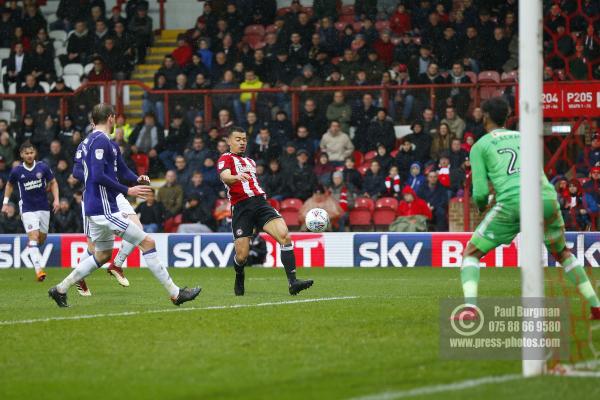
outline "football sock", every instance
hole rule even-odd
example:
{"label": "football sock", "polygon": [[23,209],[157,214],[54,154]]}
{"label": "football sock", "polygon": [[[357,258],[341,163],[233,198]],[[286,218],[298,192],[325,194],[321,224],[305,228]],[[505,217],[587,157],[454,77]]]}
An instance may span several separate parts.
{"label": "football sock", "polygon": [[79,261],[80,263],[84,261],[86,259],[93,255],[94,254],[90,252],[89,249],[86,249],[86,252],[81,255]]}
{"label": "football sock", "polygon": [[293,248],[294,248],[292,242],[288,245],[281,245],[281,260],[285,270],[287,278],[290,283],[294,282],[296,279],[296,262],[294,253]]}
{"label": "football sock", "polygon": [[470,304],[475,305],[477,300],[478,290],[478,283],[480,278],[479,263],[479,259],[472,257],[464,257],[461,268],[461,279],[465,301],[465,304]]}
{"label": "football sock", "polygon": [[42,269],[41,262],[41,254],[39,250],[38,243],[37,241],[30,240],[27,247],[28,247],[29,251],[29,257],[34,267],[36,272],[38,272]]}
{"label": "football sock", "polygon": [[236,274],[244,274],[244,268],[247,262],[241,263],[240,264],[234,256],[234,268],[236,272]]}
{"label": "football sock", "polygon": [[121,246],[118,253],[114,259],[113,264],[118,267],[121,268],[127,258],[135,248],[136,246],[133,244],[124,240],[123,240],[121,244]]}
{"label": "football sock", "polygon": [[91,256],[80,262],[77,266],[62,282],[57,285],[58,292],[63,293],[63,294],[67,292],[69,287],[92,273],[93,271],[101,266],[96,260],[94,256]]}
{"label": "football sock", "polygon": [[563,263],[561,263],[565,270],[567,277],[577,288],[583,297],[589,302],[592,307],[600,307],[600,302],[587,276],[583,267],[578,262],[575,256],[571,254]]}
{"label": "football sock", "polygon": [[165,288],[168,292],[171,297],[174,298],[178,296],[179,292],[179,287],[175,285],[170,276],[166,268],[162,266],[158,258],[158,255],[155,248],[143,253],[143,255],[145,260],[148,267],[156,278]]}

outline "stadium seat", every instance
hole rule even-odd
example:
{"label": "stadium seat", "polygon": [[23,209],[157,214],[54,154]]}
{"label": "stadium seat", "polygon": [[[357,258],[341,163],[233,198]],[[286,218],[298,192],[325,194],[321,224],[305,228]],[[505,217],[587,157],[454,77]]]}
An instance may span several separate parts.
{"label": "stadium seat", "polygon": [[81,86],[80,77],[79,75],[65,74],[64,73],[63,77],[66,86],[74,90],[78,89]]}
{"label": "stadium seat", "polygon": [[10,57],[11,49],[9,48],[0,48],[0,60],[2,60]]}
{"label": "stadium seat", "polygon": [[299,211],[303,204],[302,200],[295,198],[289,198],[283,200],[280,204],[280,213],[289,228],[293,230],[297,230],[301,225],[299,218]]}
{"label": "stadium seat", "polygon": [[354,158],[355,166],[359,166],[363,164],[364,157],[362,153],[358,150],[354,150],[352,154],[353,158]]}
{"label": "stadium seat", "polygon": [[179,214],[175,216],[167,219],[166,219],[163,225],[163,229],[165,233],[172,233],[177,232],[179,226],[182,222],[182,214]]}
{"label": "stadium seat", "polygon": [[367,162],[371,161],[373,159],[377,156],[377,152],[373,150],[372,151],[368,151],[364,156],[364,161]]}
{"label": "stadium seat", "polygon": [[478,77],[478,81],[481,82],[492,82],[499,83],[500,81],[500,76],[498,72],[496,71],[491,70],[487,70],[479,73]]}
{"label": "stadium seat", "polygon": [[140,153],[136,153],[138,154],[133,154],[132,153],[131,158],[134,162],[138,175],[146,175],[148,171],[149,167],[149,158],[146,154]]}
{"label": "stadium seat", "polygon": [[346,16],[351,15],[349,16],[354,16],[355,12],[354,6],[352,5],[343,5],[341,8],[340,12],[340,16]]}
{"label": "stadium seat", "polygon": [[84,73],[85,75],[89,74],[92,69],[94,68],[94,64],[93,63],[89,63],[84,66]]}
{"label": "stadium seat", "polygon": [[266,44],[261,36],[253,35],[248,35],[243,38],[244,42],[248,43],[249,46],[254,50],[264,47]]}
{"label": "stadium seat", "polygon": [[16,94],[17,90],[17,85],[16,83],[12,83],[9,85],[8,94]]}
{"label": "stadium seat", "polygon": [[84,68],[81,64],[75,63],[71,63],[64,66],[63,73],[65,74],[82,76],[84,73]]}
{"label": "stadium seat", "polygon": [[283,8],[279,8],[276,13],[277,16],[283,16],[291,11],[291,8],[289,7],[281,7]]}
{"label": "stadium seat", "polygon": [[49,93],[50,91],[50,86],[47,82],[43,81],[40,81],[39,84],[44,90],[45,93]]}
{"label": "stadium seat", "polygon": [[275,25],[268,25],[265,30],[265,34],[269,33],[273,33],[277,32],[277,26]]}
{"label": "stadium seat", "polygon": [[355,199],[354,206],[349,213],[349,224],[352,230],[358,229],[361,230],[371,229],[372,225],[372,215],[374,207],[374,203],[372,199],[365,197],[359,197]]}
{"label": "stadium seat", "polygon": [[265,32],[265,28],[261,25],[256,24],[254,25],[250,25],[245,28],[244,33],[246,35],[253,35],[264,36]]}
{"label": "stadium seat", "polygon": [[364,197],[357,197],[355,200],[354,204],[354,208],[357,209],[366,209],[370,211],[371,212],[373,212],[375,208],[375,203],[372,198]]}
{"label": "stadium seat", "polygon": [[361,165],[357,168],[356,168],[361,175],[363,176],[366,174],[370,167],[370,164],[368,163],[366,163]]}
{"label": "stadium seat", "polygon": [[16,102],[12,100],[3,100],[2,103],[2,110],[4,111],[8,111],[11,115],[10,120],[14,119],[16,115]]}
{"label": "stadium seat", "polygon": [[48,33],[49,38],[56,40],[61,40],[59,41],[65,42],[67,39],[67,33],[63,30],[53,30]]}
{"label": "stadium seat", "polygon": [[373,224],[375,225],[375,229],[387,229],[396,217],[398,203],[397,199],[390,197],[383,197],[385,198],[378,199],[375,205],[375,209],[373,213]]}
{"label": "stadium seat", "polygon": [[343,15],[339,17],[338,21],[344,24],[345,25],[352,24],[355,22],[355,18],[354,15]]}
{"label": "stadium seat", "polygon": [[345,22],[339,21],[338,22],[334,22],[336,23],[334,24],[336,29],[341,32],[342,31],[344,30],[347,24]]}
{"label": "stadium seat", "polygon": [[4,120],[10,123],[12,119],[12,116],[10,111],[7,111],[3,110],[1,111],[0,112],[0,120]]}
{"label": "stadium seat", "polygon": [[518,77],[518,73],[517,70],[513,70],[515,71],[505,72],[503,72],[501,76],[501,82],[516,82]]}
{"label": "stadium seat", "polygon": [[299,211],[303,204],[303,200],[296,198],[289,198],[282,200],[280,203],[280,209],[283,210],[294,210]]}
{"label": "stadium seat", "polygon": [[363,25],[362,21],[357,21],[353,23],[353,27],[355,31],[355,32],[359,32],[362,29]]}
{"label": "stadium seat", "polygon": [[67,54],[67,49],[66,47],[63,47],[55,49],[55,56],[58,57],[58,56]]}
{"label": "stadium seat", "polygon": [[271,206],[275,209],[279,211],[280,207],[280,202],[278,200],[271,198],[270,198],[267,200]]}
{"label": "stadium seat", "polygon": [[465,71],[465,75],[467,75],[470,79],[472,83],[477,83],[478,79],[477,78],[477,74],[475,72],[469,71]]}
{"label": "stadium seat", "polygon": [[395,158],[399,151],[399,149],[396,149],[392,151],[391,150],[390,155],[391,157]]}
{"label": "stadium seat", "polygon": [[65,46],[64,42],[63,42],[59,40],[55,40],[53,43],[54,50],[56,51],[56,50],[64,48]]}

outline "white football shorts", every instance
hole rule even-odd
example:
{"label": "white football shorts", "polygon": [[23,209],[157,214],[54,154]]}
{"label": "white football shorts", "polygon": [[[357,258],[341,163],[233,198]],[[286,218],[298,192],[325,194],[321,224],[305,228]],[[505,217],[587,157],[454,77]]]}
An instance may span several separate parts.
{"label": "white football shorts", "polygon": [[34,211],[32,212],[24,212],[21,217],[25,230],[28,233],[32,231],[38,230],[42,233],[47,234],[49,229],[50,211]]}
{"label": "white football shorts", "polygon": [[[119,194],[116,198],[117,208],[118,206],[119,211],[128,215],[136,215],[135,211],[130,203],[127,199],[123,194]],[[84,202],[82,199],[82,210],[83,226],[84,234],[89,237],[89,222],[85,214],[85,209]]]}
{"label": "white football shorts", "polygon": [[87,216],[88,226],[88,235],[95,244],[96,251],[104,251],[113,249],[115,234],[124,240],[136,246],[140,244],[147,235],[144,231],[129,219],[126,213],[119,212],[115,214],[91,216]]}

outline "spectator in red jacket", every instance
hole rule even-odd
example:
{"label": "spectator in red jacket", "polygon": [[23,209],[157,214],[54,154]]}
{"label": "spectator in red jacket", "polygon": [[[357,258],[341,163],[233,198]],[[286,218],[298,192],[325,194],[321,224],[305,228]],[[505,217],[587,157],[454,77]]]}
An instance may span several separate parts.
{"label": "spectator in red jacket", "polygon": [[395,13],[391,17],[389,21],[390,23],[390,28],[396,35],[400,36],[404,33],[412,30],[412,26],[410,16],[406,9],[406,6],[403,4],[399,4]]}
{"label": "spectator in red jacket", "polygon": [[177,47],[172,53],[173,58],[174,58],[178,65],[182,68],[191,62],[193,51],[191,46],[186,42],[184,34],[179,34],[177,40]]}
{"label": "spectator in red jacket", "polygon": [[402,189],[403,200],[400,201],[397,211],[397,216],[409,216],[420,215],[424,216],[428,219],[432,218],[431,210],[428,206],[426,202],[417,196],[413,189],[409,186],[405,186],[403,190]]}
{"label": "spectator in red jacket", "polygon": [[103,61],[100,57],[96,57],[93,61],[94,67],[88,74],[88,78],[90,82],[101,82],[108,81],[112,80],[112,73],[109,69],[105,67],[105,65]]}
{"label": "spectator in red jacket", "polygon": [[379,39],[376,40],[373,47],[379,58],[383,63],[387,67],[389,67],[393,61],[393,58],[395,46],[391,41],[391,36],[389,31],[383,31],[380,35]]}

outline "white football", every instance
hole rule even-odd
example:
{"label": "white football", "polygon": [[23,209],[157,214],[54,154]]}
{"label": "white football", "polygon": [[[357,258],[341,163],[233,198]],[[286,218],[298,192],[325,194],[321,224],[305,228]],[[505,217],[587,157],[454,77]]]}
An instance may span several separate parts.
{"label": "white football", "polygon": [[330,221],[328,213],[324,209],[318,208],[314,208],[309,210],[306,216],[305,221],[306,226],[309,231],[318,233],[326,230],[328,226]]}

